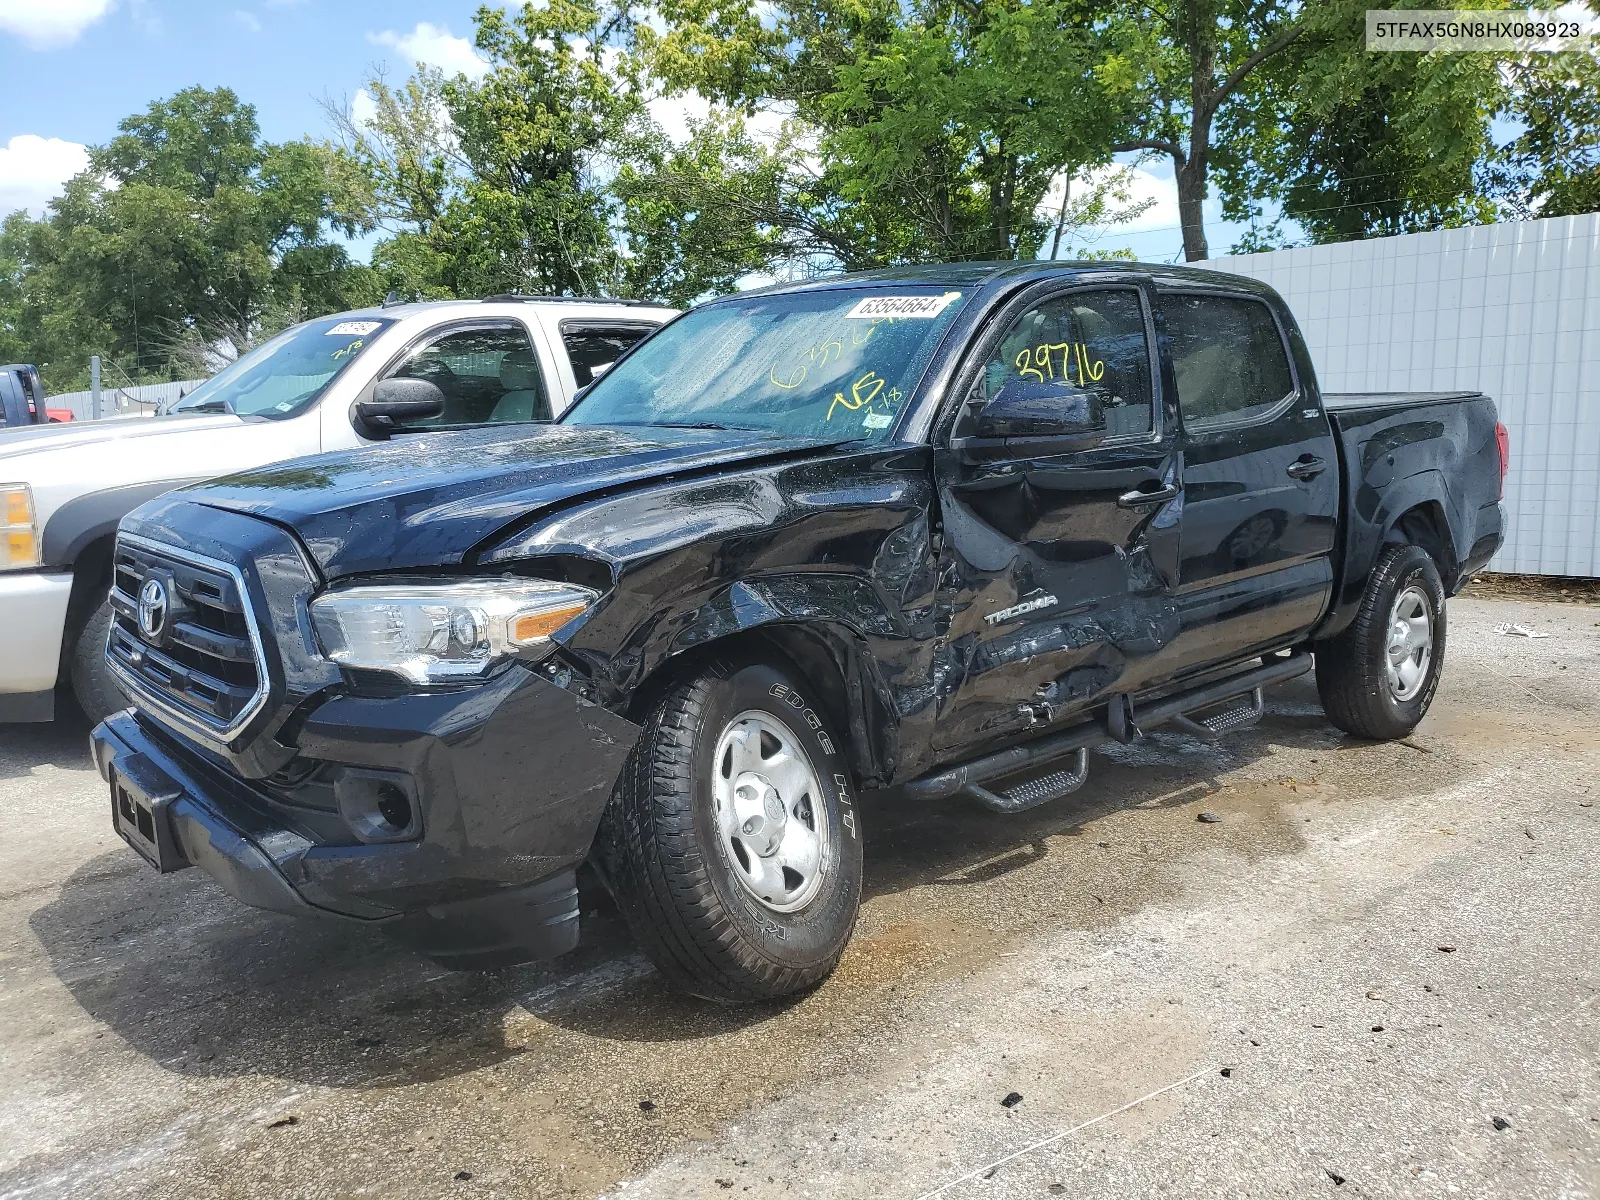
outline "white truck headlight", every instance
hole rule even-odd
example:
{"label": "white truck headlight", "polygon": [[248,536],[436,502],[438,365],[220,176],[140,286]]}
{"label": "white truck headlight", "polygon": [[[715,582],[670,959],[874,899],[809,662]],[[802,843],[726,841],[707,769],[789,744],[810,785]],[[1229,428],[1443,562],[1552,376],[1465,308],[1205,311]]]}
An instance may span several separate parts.
{"label": "white truck headlight", "polygon": [[540,660],[552,650],[551,635],[587,610],[599,596],[594,590],[566,583],[519,579],[463,580],[437,583],[358,586],[326,593],[311,602],[310,611],[322,650],[328,659],[345,667],[389,672],[421,685],[471,680],[485,676],[496,663],[510,657]]}
{"label": "white truck headlight", "polygon": [[34,568],[40,565],[40,545],[31,488],[26,484],[0,484],[0,571]]}

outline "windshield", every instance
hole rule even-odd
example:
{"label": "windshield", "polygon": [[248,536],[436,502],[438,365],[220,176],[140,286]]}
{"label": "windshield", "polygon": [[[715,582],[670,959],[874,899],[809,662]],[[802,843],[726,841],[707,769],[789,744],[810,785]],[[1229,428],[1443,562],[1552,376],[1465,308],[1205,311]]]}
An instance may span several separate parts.
{"label": "windshield", "polygon": [[393,321],[367,318],[328,317],[295,326],[246,354],[174,405],[170,412],[231,412],[239,415],[281,419],[294,416],[312,402]]}
{"label": "windshield", "polygon": [[919,289],[839,289],[734,299],[695,310],[663,329],[600,378],[564,419],[565,423],[746,428],[792,435],[872,440],[884,437],[924,372],[936,346],[961,304],[962,293],[927,285]]}

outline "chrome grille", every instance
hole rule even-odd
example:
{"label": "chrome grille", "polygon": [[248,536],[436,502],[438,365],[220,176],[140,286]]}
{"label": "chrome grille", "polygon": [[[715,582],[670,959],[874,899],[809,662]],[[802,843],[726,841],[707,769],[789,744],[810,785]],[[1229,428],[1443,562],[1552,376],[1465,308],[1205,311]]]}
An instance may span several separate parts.
{"label": "chrome grille", "polygon": [[[227,564],[124,533],[119,537],[114,556],[114,576],[110,599],[113,615],[106,651],[109,664],[136,699],[200,733],[227,738],[255,713],[266,696],[267,678],[260,643],[239,572]],[[140,624],[140,591],[152,578],[160,580],[168,602],[158,636],[151,636]]]}

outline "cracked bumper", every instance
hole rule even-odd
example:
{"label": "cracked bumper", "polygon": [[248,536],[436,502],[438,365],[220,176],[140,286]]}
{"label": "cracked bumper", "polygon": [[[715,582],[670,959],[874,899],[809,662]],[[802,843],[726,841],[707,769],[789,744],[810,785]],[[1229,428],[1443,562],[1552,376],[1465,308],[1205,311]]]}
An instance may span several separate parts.
{"label": "cracked bumper", "polygon": [[[527,671],[515,668],[482,685],[450,692],[334,697],[310,712],[295,737],[298,755],[285,779],[251,781],[141,712],[118,713],[91,734],[96,764],[111,786],[114,825],[129,843],[161,871],[200,866],[241,902],[265,909],[382,923],[438,958],[473,966],[559,953],[577,943],[575,869],[588,854],[601,813],[638,732],[636,726]],[[374,796],[398,797],[400,821],[373,820]]]}

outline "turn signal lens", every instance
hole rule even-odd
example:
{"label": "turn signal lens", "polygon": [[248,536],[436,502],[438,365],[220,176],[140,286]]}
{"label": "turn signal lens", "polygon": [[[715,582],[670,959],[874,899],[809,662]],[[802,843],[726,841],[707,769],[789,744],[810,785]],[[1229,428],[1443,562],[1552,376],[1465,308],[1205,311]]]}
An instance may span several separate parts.
{"label": "turn signal lens", "polygon": [[589,605],[581,603],[543,612],[519,616],[512,622],[511,641],[520,644],[527,644],[547,638],[569,621],[582,614]]}
{"label": "turn signal lens", "polygon": [[30,488],[23,484],[0,484],[0,557],[0,571],[38,567],[40,561],[34,507]]}

